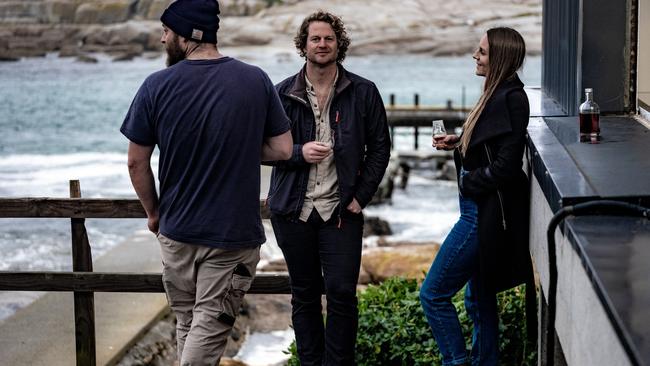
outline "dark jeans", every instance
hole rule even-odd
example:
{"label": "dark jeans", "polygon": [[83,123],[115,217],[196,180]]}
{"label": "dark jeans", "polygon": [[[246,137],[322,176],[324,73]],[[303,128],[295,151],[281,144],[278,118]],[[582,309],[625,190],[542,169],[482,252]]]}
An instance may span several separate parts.
{"label": "dark jeans", "polygon": [[[356,286],[358,280],[361,258],[363,215],[343,210],[340,223],[336,214],[325,223],[314,208],[307,222],[274,215],[271,220],[277,241],[283,252],[288,268],[291,281],[292,295],[292,320],[296,338],[298,355],[302,366],[323,365],[354,365],[354,353],[358,321]],[[323,324],[321,297],[323,286],[325,290],[327,305],[326,325]]]}
{"label": "dark jeans", "polygon": [[498,365],[498,321],[496,295],[480,288],[477,278],[479,254],[478,237],[477,239],[478,209],[474,202],[461,196],[460,201],[461,216],[443,243],[420,289],[420,299],[426,317],[443,358],[443,366],[467,364],[471,361],[467,353],[464,339],[456,310],[450,300],[466,283],[465,296],[465,307],[474,324],[472,341],[471,362],[473,366]]}

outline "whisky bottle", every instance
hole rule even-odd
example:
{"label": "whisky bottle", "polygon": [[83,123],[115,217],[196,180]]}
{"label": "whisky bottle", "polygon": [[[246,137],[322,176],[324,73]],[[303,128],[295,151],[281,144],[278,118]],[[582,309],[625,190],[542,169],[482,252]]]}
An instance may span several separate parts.
{"label": "whisky bottle", "polygon": [[600,110],[598,105],[593,100],[593,88],[585,88],[585,102],[580,105],[579,110],[579,126],[580,142],[586,142],[597,143],[600,139],[600,131],[599,124]]}

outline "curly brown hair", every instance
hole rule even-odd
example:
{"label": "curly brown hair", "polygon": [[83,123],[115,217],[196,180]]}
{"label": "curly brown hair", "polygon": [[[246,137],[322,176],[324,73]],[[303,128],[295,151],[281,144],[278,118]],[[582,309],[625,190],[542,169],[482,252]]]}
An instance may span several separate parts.
{"label": "curly brown hair", "polygon": [[340,17],[325,11],[319,10],[304,19],[294,39],[294,43],[301,57],[306,57],[304,50],[307,44],[308,28],[311,22],[320,21],[330,24],[336,36],[338,48],[337,62],[343,62],[346,56],[346,53],[350,44],[350,39],[347,34],[344,24]]}

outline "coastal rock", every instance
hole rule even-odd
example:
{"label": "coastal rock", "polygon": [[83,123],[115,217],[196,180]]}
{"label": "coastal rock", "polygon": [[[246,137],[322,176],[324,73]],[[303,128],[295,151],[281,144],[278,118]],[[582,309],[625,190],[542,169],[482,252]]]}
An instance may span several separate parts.
{"label": "coastal rock", "polygon": [[15,26],[11,28],[7,29],[13,37],[17,38],[30,37],[39,37],[43,34],[44,28],[36,25],[26,24]]}
{"label": "coastal rock", "polygon": [[150,20],[154,20],[158,21],[160,18],[163,12],[167,7],[171,1],[169,0],[152,0],[149,6],[146,14],[145,19]]}
{"label": "coastal rock", "polygon": [[86,44],[103,44],[107,45],[128,44],[135,44],[146,45],[149,40],[149,35],[153,32],[155,28],[158,28],[158,24],[147,22],[137,22],[132,21],[124,23],[107,26],[92,26],[82,33],[83,42]]}
{"label": "coastal rock", "polygon": [[137,52],[129,53],[131,52],[126,52],[124,53],[119,53],[112,58],[112,62],[117,62],[130,61],[141,54],[141,52]]}
{"label": "coastal rock", "polygon": [[[438,0],[423,1],[409,0],[399,2],[384,0],[369,2],[358,0],[329,0],[324,8],[323,2],[315,0],[289,0],[281,1],[255,0],[221,0],[221,28],[219,32],[220,46],[228,47],[269,45],[280,50],[293,50],[292,39],[303,18],[317,9],[323,8],[341,16],[352,40],[349,55],[388,54],[426,54],[434,56],[467,54],[472,52],[481,36],[488,28],[496,26],[509,26],[519,30],[526,40],[528,53],[539,54],[541,50],[541,25],[542,7],[541,0],[484,0],[478,6],[476,0],[460,0],[453,2]],[[98,25],[121,24],[125,22],[148,23],[142,30],[148,35],[121,34],[96,43],[140,43],[148,50],[159,50],[160,26],[158,19],[171,0],[48,0],[14,1],[0,1],[0,23],[10,28],[29,26],[66,24],[84,27]],[[70,40],[49,38],[49,49],[61,49]],[[34,37],[45,37],[47,32]],[[21,56],[34,52],[22,52]],[[461,10],[469,8],[473,11]]]}
{"label": "coastal rock", "polygon": [[247,304],[248,313],[245,315],[249,318],[248,329],[251,332],[269,332],[277,330],[287,330],[291,324],[291,295],[276,295],[256,294],[254,295],[246,295],[245,300]]}
{"label": "coastal rock", "polygon": [[368,273],[364,268],[365,267],[361,266],[359,275],[357,283],[359,285],[364,285],[364,286],[369,284],[372,283],[372,279]]}
{"label": "coastal rock", "polygon": [[268,7],[270,1],[266,0],[222,0],[219,1],[221,16],[247,16],[254,15],[258,13],[262,10]]}
{"label": "coastal rock", "polygon": [[0,62],[15,62],[20,60],[20,58],[12,55],[2,54],[4,53],[0,52]]}
{"label": "coastal rock", "polygon": [[16,47],[18,48],[12,48],[8,49],[0,50],[0,58],[6,61],[14,61],[19,59],[23,57],[42,57],[46,56],[47,52],[45,51],[30,47],[28,48]]}
{"label": "coastal rock", "polygon": [[[526,41],[530,53],[539,53],[541,45],[540,41],[542,5],[540,0],[493,0],[480,2],[481,6],[476,6],[476,0],[461,0],[453,2],[439,0],[425,1],[408,0],[398,3],[386,0],[377,0],[370,3],[360,1],[332,0],[327,2],[327,10],[341,16],[345,22],[352,41],[349,52],[354,55],[381,54],[425,53],[433,55],[455,55],[471,53],[483,32],[488,28],[495,25],[516,26],[527,24],[521,31]],[[317,0],[305,0],[292,5],[271,8],[263,12],[265,22],[275,25],[276,32],[282,32],[274,18],[290,28],[281,30],[293,33],[304,16],[323,6]],[[472,11],[459,10],[471,7]]]}
{"label": "coastal rock", "polygon": [[363,254],[362,261],[362,267],[367,273],[372,283],[378,283],[385,280],[390,277],[398,276],[410,278],[414,278],[420,281],[428,270],[440,246],[436,243],[428,244],[405,244],[392,247],[376,248],[369,249]]}
{"label": "coastal rock", "polygon": [[43,4],[39,2],[27,1],[0,1],[0,19],[6,23],[37,23],[39,15],[43,13]]}
{"label": "coastal rock", "polygon": [[124,22],[130,19],[135,12],[135,7],[137,4],[137,0],[100,0],[102,1],[90,2],[86,2],[80,5],[76,10],[74,19],[75,23],[96,24],[108,24]]}
{"label": "coastal rock", "polygon": [[121,361],[117,363],[117,366],[141,365],[172,366],[177,358],[176,345],[175,315],[170,313],[157,323],[149,330],[145,334],[133,347],[131,347]]}
{"label": "coastal rock", "polygon": [[80,55],[81,55],[81,51],[77,45],[66,45],[60,48],[58,56],[61,57],[76,57]]}
{"label": "coastal rock", "polygon": [[363,237],[374,235],[380,236],[385,235],[391,235],[392,231],[388,222],[377,217],[364,217]]}
{"label": "coastal rock", "polygon": [[134,55],[141,55],[145,48],[141,45],[135,44],[123,44],[121,45],[85,45],[80,49],[84,52],[89,53],[104,53],[109,54],[114,56],[119,55],[127,54]]}
{"label": "coastal rock", "polygon": [[104,26],[96,25],[88,28],[82,32],[80,36],[83,50],[87,52],[103,52],[122,55],[122,58],[129,58],[142,54],[143,51],[160,50],[159,35],[155,30],[159,29],[159,23],[155,22],[140,22],[131,21],[114,25]]}
{"label": "coastal rock", "polygon": [[286,263],[284,259],[280,258],[275,260],[269,261],[269,263],[263,266],[260,270],[262,272],[286,272],[288,271]]}
{"label": "coastal rock", "polygon": [[88,63],[96,63],[99,61],[94,57],[83,54],[82,54],[78,56],[77,56],[76,60],[77,62]]}
{"label": "coastal rock", "polygon": [[388,166],[384,175],[369,205],[381,204],[382,203],[391,202],[393,190],[394,190],[394,182],[399,170],[399,162],[395,157],[391,157]]}
{"label": "coastal rock", "polygon": [[40,16],[40,21],[46,23],[73,23],[75,19],[77,8],[79,5],[78,1],[68,0],[54,0],[45,2],[43,8],[43,12]]}
{"label": "coastal rock", "polygon": [[251,45],[267,45],[273,40],[273,36],[276,31],[273,27],[264,21],[256,22],[253,21],[254,17],[222,17],[220,24],[220,29],[218,35],[219,45],[223,47],[235,47]]}
{"label": "coastal rock", "polygon": [[224,47],[226,44],[233,47],[236,46],[261,46],[269,44],[274,37],[268,33],[263,31],[256,32],[246,29],[234,34],[226,39],[229,39],[224,43]]}
{"label": "coastal rock", "polygon": [[220,360],[219,366],[248,366],[246,363],[236,360],[229,358],[224,358]]}
{"label": "coastal rock", "polygon": [[153,1],[154,0],[138,0],[137,5],[136,3],[134,18],[135,19],[139,20],[146,19],[147,15]]}
{"label": "coastal rock", "polygon": [[[117,362],[116,366],[146,365],[149,366],[177,366],[176,321],[174,314],[170,312],[148,330],[126,353],[122,359]],[[222,359],[219,365],[241,366],[246,364],[229,358],[236,355],[244,340],[250,326],[251,319],[248,314],[248,306],[246,303],[247,296],[241,312],[236,321],[230,336]],[[281,301],[289,301],[286,299],[281,299]]]}
{"label": "coastal rock", "polygon": [[45,48],[49,50],[58,49],[60,45],[65,43],[66,39],[69,33],[62,29],[57,29],[55,28],[43,33],[38,39],[38,47],[42,49]]}

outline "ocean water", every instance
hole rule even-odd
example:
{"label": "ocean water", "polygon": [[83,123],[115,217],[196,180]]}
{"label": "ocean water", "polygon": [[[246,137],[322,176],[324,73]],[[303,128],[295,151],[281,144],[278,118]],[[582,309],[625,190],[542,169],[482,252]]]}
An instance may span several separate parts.
{"label": "ocean water", "polygon": [[[97,55],[99,62],[95,64],[80,63],[71,58],[59,58],[53,54],[43,58],[24,59],[18,62],[0,63],[0,197],[68,197],[68,180],[80,179],[83,197],[135,198],[126,167],[127,140],[119,133],[119,127],[134,95],[144,79],[151,73],[164,67],[164,57],[140,58],[126,62],[112,62],[107,56]],[[397,104],[411,104],[415,93],[419,93],[421,105],[444,105],[448,98],[456,105],[461,105],[464,88],[466,104],[470,106],[478,97],[483,79],[473,75],[474,63],[470,56],[434,58],[422,55],[349,57],[344,62],[347,69],[375,81],[386,103],[390,94],[395,94]],[[441,241],[457,217],[457,196],[455,184],[428,179],[429,174],[415,170],[406,190],[396,190],[393,203],[367,208],[367,215],[383,217],[391,223],[394,234],[391,240],[415,241]],[[61,270],[71,270],[69,221],[65,219],[0,219],[0,270]],[[225,49],[226,54],[263,68],[275,83],[297,72],[303,61],[291,51],[258,48]],[[94,257],[99,256],[145,226],[145,221],[137,219],[111,220],[88,219],[87,226]],[[0,293],[0,321],[41,295],[37,293]],[[540,85],[540,57],[529,57],[521,77],[528,86]],[[275,244],[269,226],[265,224],[269,240],[263,254],[266,260],[280,257],[281,253]],[[412,148],[412,140],[407,129],[397,131],[395,145],[397,150]],[[421,135],[421,149],[429,149],[429,140],[424,130]],[[266,352],[251,347],[243,350],[254,355]],[[285,335],[276,334],[267,336],[285,339]],[[250,360],[256,357],[243,354],[242,358]],[[154,155],[154,167],[158,158]]]}

